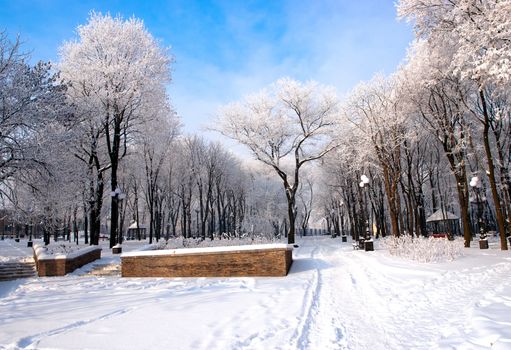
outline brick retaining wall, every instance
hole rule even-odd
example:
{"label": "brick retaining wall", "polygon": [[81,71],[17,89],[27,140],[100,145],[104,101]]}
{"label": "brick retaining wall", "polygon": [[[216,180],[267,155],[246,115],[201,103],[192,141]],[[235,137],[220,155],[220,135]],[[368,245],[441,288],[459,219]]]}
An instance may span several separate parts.
{"label": "brick retaining wall", "polygon": [[97,247],[91,247],[89,248],[85,248],[82,252],[78,251],[68,255],[61,255],[53,257],[51,256],[46,256],[38,257],[36,248],[34,248],[34,257],[36,264],[39,277],[48,276],[62,276],[73,271],[78,268],[91,262],[101,258],[101,248]]}
{"label": "brick retaining wall", "polygon": [[149,251],[137,253],[126,253],[121,256],[123,277],[223,277],[270,276],[286,276],[292,263],[292,248],[285,246],[260,249],[253,245],[253,249],[231,247],[223,252],[217,248],[190,249],[183,249],[164,251]]}

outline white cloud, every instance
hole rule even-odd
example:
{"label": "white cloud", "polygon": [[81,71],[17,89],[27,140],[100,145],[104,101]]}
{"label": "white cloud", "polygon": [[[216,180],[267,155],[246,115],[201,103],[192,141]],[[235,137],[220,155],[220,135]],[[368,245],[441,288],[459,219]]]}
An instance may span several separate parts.
{"label": "white cloud", "polygon": [[[367,7],[345,9],[338,1],[317,5],[314,1],[293,8],[295,2],[290,2],[285,16],[278,19],[286,22],[281,26],[285,30],[277,35],[255,32],[253,28],[258,21],[264,20],[259,13],[251,14],[246,11],[237,12],[227,16],[225,30],[232,34],[232,42],[219,43],[216,47],[223,52],[211,53],[225,58],[224,62],[195,57],[190,52],[180,56],[177,51],[174,80],[170,90],[174,104],[185,125],[185,132],[201,132],[204,125],[211,123],[219,105],[240,99],[245,95],[255,92],[284,76],[302,80],[315,80],[321,83],[335,86],[341,94],[347,92],[361,80],[368,80],[379,70],[391,74],[405,54],[407,44],[412,38],[411,30],[405,23],[397,23],[394,18]],[[366,18],[350,17],[353,11]],[[213,140],[213,133],[209,132],[204,135]]]}

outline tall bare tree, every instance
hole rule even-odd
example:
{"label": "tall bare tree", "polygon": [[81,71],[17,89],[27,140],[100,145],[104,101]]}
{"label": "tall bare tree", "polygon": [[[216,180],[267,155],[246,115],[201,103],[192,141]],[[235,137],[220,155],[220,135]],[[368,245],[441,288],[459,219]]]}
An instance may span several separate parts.
{"label": "tall bare tree", "polygon": [[304,164],[320,159],[336,147],[330,136],[337,116],[338,101],[333,89],[313,82],[303,83],[289,79],[281,79],[269,87],[254,95],[248,96],[241,101],[223,107],[220,111],[218,119],[218,129],[222,134],[235,140],[248,147],[256,159],[272,168],[282,181],[288,204],[287,210],[289,223],[288,240],[290,244],[295,243],[296,195],[300,181],[300,170]]}
{"label": "tall bare tree", "polygon": [[[171,59],[165,50],[160,47],[157,42],[145,28],[143,22],[134,18],[125,21],[121,17],[114,18],[110,16],[93,13],[87,24],[78,27],[79,40],[66,43],[61,50],[62,58],[60,66],[63,78],[69,85],[69,95],[75,104],[80,105],[94,106],[96,113],[92,118],[98,118],[100,127],[104,130],[104,142],[109,161],[108,167],[110,171],[110,187],[112,192],[118,188],[118,172],[120,160],[126,156],[130,136],[137,128],[140,121],[153,115],[147,111],[166,100],[165,84],[170,81],[170,69]],[[112,246],[117,242],[118,210],[118,201],[111,200],[111,211],[110,244]]]}

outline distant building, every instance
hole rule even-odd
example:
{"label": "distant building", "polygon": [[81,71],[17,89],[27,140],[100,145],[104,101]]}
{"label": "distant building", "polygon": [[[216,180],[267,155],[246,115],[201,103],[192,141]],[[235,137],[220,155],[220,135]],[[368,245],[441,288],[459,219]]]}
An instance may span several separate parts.
{"label": "distant building", "polygon": [[427,228],[427,232],[433,235],[446,234],[455,235],[459,235],[461,232],[459,221],[459,217],[454,214],[450,212],[439,209],[426,219]]}
{"label": "distant building", "polygon": [[137,223],[135,222],[128,227],[126,234],[126,239],[129,240],[142,239],[146,239],[148,226],[147,224],[139,224],[137,230]]}

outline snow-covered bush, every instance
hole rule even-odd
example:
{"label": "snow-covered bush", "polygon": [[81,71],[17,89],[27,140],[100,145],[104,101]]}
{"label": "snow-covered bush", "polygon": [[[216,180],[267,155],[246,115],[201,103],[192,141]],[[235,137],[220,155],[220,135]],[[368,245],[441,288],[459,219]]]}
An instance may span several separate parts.
{"label": "snow-covered bush", "polygon": [[400,237],[387,237],[382,240],[381,247],[388,250],[391,255],[397,256],[425,263],[430,262],[434,262],[451,261],[459,257],[464,255],[463,240],[461,239],[457,239],[450,241],[445,238],[421,238],[413,237],[409,235],[404,235]]}
{"label": "snow-covered bush", "polygon": [[208,239],[203,240],[199,238],[172,238],[167,241],[161,240],[152,246],[154,250],[186,248],[210,247],[227,246],[233,246],[246,245],[259,244],[280,243],[284,243],[274,238],[258,237],[248,237],[224,239],[216,239],[212,240]]}

